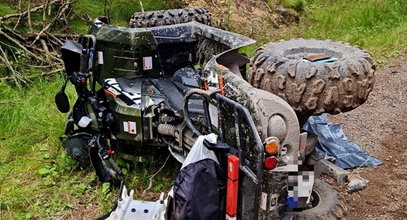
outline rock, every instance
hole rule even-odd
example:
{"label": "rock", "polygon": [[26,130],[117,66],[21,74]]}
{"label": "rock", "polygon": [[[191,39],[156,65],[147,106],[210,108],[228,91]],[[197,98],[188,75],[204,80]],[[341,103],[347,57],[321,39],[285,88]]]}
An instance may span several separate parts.
{"label": "rock", "polygon": [[363,178],[358,175],[354,175],[352,174],[347,176],[349,181],[348,186],[348,192],[350,192],[350,193],[358,191],[364,189],[367,185],[369,181]]}

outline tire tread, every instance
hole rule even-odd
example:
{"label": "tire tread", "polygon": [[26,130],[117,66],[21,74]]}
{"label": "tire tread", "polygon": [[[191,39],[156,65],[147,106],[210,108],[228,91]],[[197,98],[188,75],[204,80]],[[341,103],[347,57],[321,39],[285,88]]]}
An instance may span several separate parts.
{"label": "tire tread", "polygon": [[[355,46],[352,46],[347,43],[339,42],[312,40],[297,39],[293,40],[267,44],[259,48],[255,53],[250,63],[250,74],[248,78],[250,84],[257,88],[271,92],[286,100],[296,111],[299,116],[307,117],[324,113],[336,114],[352,110],[365,102],[373,88],[375,80],[374,72],[376,67],[372,57],[369,53]],[[285,55],[287,51],[292,50],[303,52],[307,50],[314,50],[319,47],[321,50],[330,49],[334,50],[342,55],[336,62],[320,64],[308,63],[304,63],[301,59],[295,58],[289,58]]]}
{"label": "tire tread", "polygon": [[138,12],[134,13],[130,20],[129,25],[132,28],[140,28],[155,27],[160,26],[177,24],[190,22],[192,21],[196,21],[203,24],[207,25],[211,25],[211,15],[207,9],[203,8],[187,8],[183,9],[174,9],[155,11],[142,12]]}

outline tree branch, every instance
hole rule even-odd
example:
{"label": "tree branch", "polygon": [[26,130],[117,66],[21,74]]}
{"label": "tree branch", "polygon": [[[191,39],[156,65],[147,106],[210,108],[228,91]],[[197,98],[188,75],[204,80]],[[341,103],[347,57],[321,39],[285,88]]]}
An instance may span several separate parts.
{"label": "tree branch", "polygon": [[37,36],[31,45],[35,44],[36,42],[41,36],[43,34],[47,31],[53,26],[55,25],[55,24],[59,19],[65,12],[68,8],[69,10],[70,5],[76,1],[69,1],[62,6],[57,14],[49,24],[41,30],[41,31]]}
{"label": "tree branch", "polygon": [[[64,68],[58,68],[60,69],[56,69],[48,72],[44,72],[40,74],[36,75],[28,76],[24,78],[29,80],[34,78],[47,76],[51,75],[61,72],[65,71],[64,70]],[[13,79],[13,77],[10,76],[6,77],[0,78],[0,81],[12,81]]]}
{"label": "tree branch", "polygon": [[3,50],[1,46],[0,47],[0,53],[1,51],[0,59],[6,66],[11,72],[13,74],[9,77],[15,82],[17,86],[20,90],[22,89],[21,85],[19,81],[21,81],[25,83],[25,80],[23,79],[22,78],[18,72],[13,68],[8,59],[7,56]]}
{"label": "tree branch", "polygon": [[[12,18],[16,18],[17,17],[21,19],[27,16],[29,12],[32,13],[38,12],[44,9],[45,7],[45,5],[40,5],[33,8],[32,8],[28,11],[21,12],[19,13],[5,15],[1,17],[0,18],[0,22],[1,22],[8,19]],[[62,0],[54,0],[50,2],[49,2],[48,6],[54,5],[62,2],[60,1]]]}
{"label": "tree branch", "polygon": [[8,35],[0,29],[0,35],[2,35],[12,42],[17,46],[23,50],[29,55],[38,60],[42,62],[44,62],[44,60],[40,57],[36,55],[27,49],[26,47],[16,40]]}

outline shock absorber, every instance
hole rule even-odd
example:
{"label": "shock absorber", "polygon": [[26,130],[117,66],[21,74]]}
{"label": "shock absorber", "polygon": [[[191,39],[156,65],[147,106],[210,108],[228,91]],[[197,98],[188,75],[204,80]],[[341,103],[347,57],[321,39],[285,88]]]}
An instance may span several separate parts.
{"label": "shock absorber", "polygon": [[[182,129],[180,124],[177,126],[169,124],[159,124],[157,128],[158,133],[162,134],[161,135],[174,137],[177,142],[178,142],[179,146],[174,148],[179,151],[183,149],[190,150],[194,144],[196,139],[191,131],[187,128]],[[183,133],[182,134],[182,135],[179,134]]]}

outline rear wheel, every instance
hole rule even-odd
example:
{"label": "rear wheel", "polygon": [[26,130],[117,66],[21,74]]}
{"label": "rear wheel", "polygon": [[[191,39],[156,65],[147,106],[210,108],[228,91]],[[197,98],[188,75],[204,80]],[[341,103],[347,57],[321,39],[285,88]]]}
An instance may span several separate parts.
{"label": "rear wheel", "polygon": [[153,27],[185,23],[189,22],[194,21],[207,25],[211,25],[211,15],[207,9],[203,8],[187,8],[185,9],[175,9],[155,11],[140,12],[136,12],[131,18],[129,25],[133,28]]}
{"label": "rear wheel", "polygon": [[[312,115],[317,115],[323,113],[335,114],[351,110],[362,104],[366,101],[375,81],[375,65],[371,55],[367,52],[357,47],[344,43],[338,42],[314,40],[294,39],[296,40],[283,41],[275,43],[270,43],[258,49],[251,60],[249,83],[255,87],[261,89],[271,92],[281,97],[291,105],[300,118],[307,118]],[[304,58],[312,56],[318,55],[332,58],[331,62],[317,61],[311,62],[307,62]]]}
{"label": "rear wheel", "polygon": [[343,219],[346,211],[344,204],[339,200],[339,196],[336,190],[332,188],[326,183],[322,181],[317,179],[314,184],[310,205],[308,208],[302,210],[290,212],[285,213],[284,219],[290,219],[297,220],[295,219],[318,220],[330,220]]}

